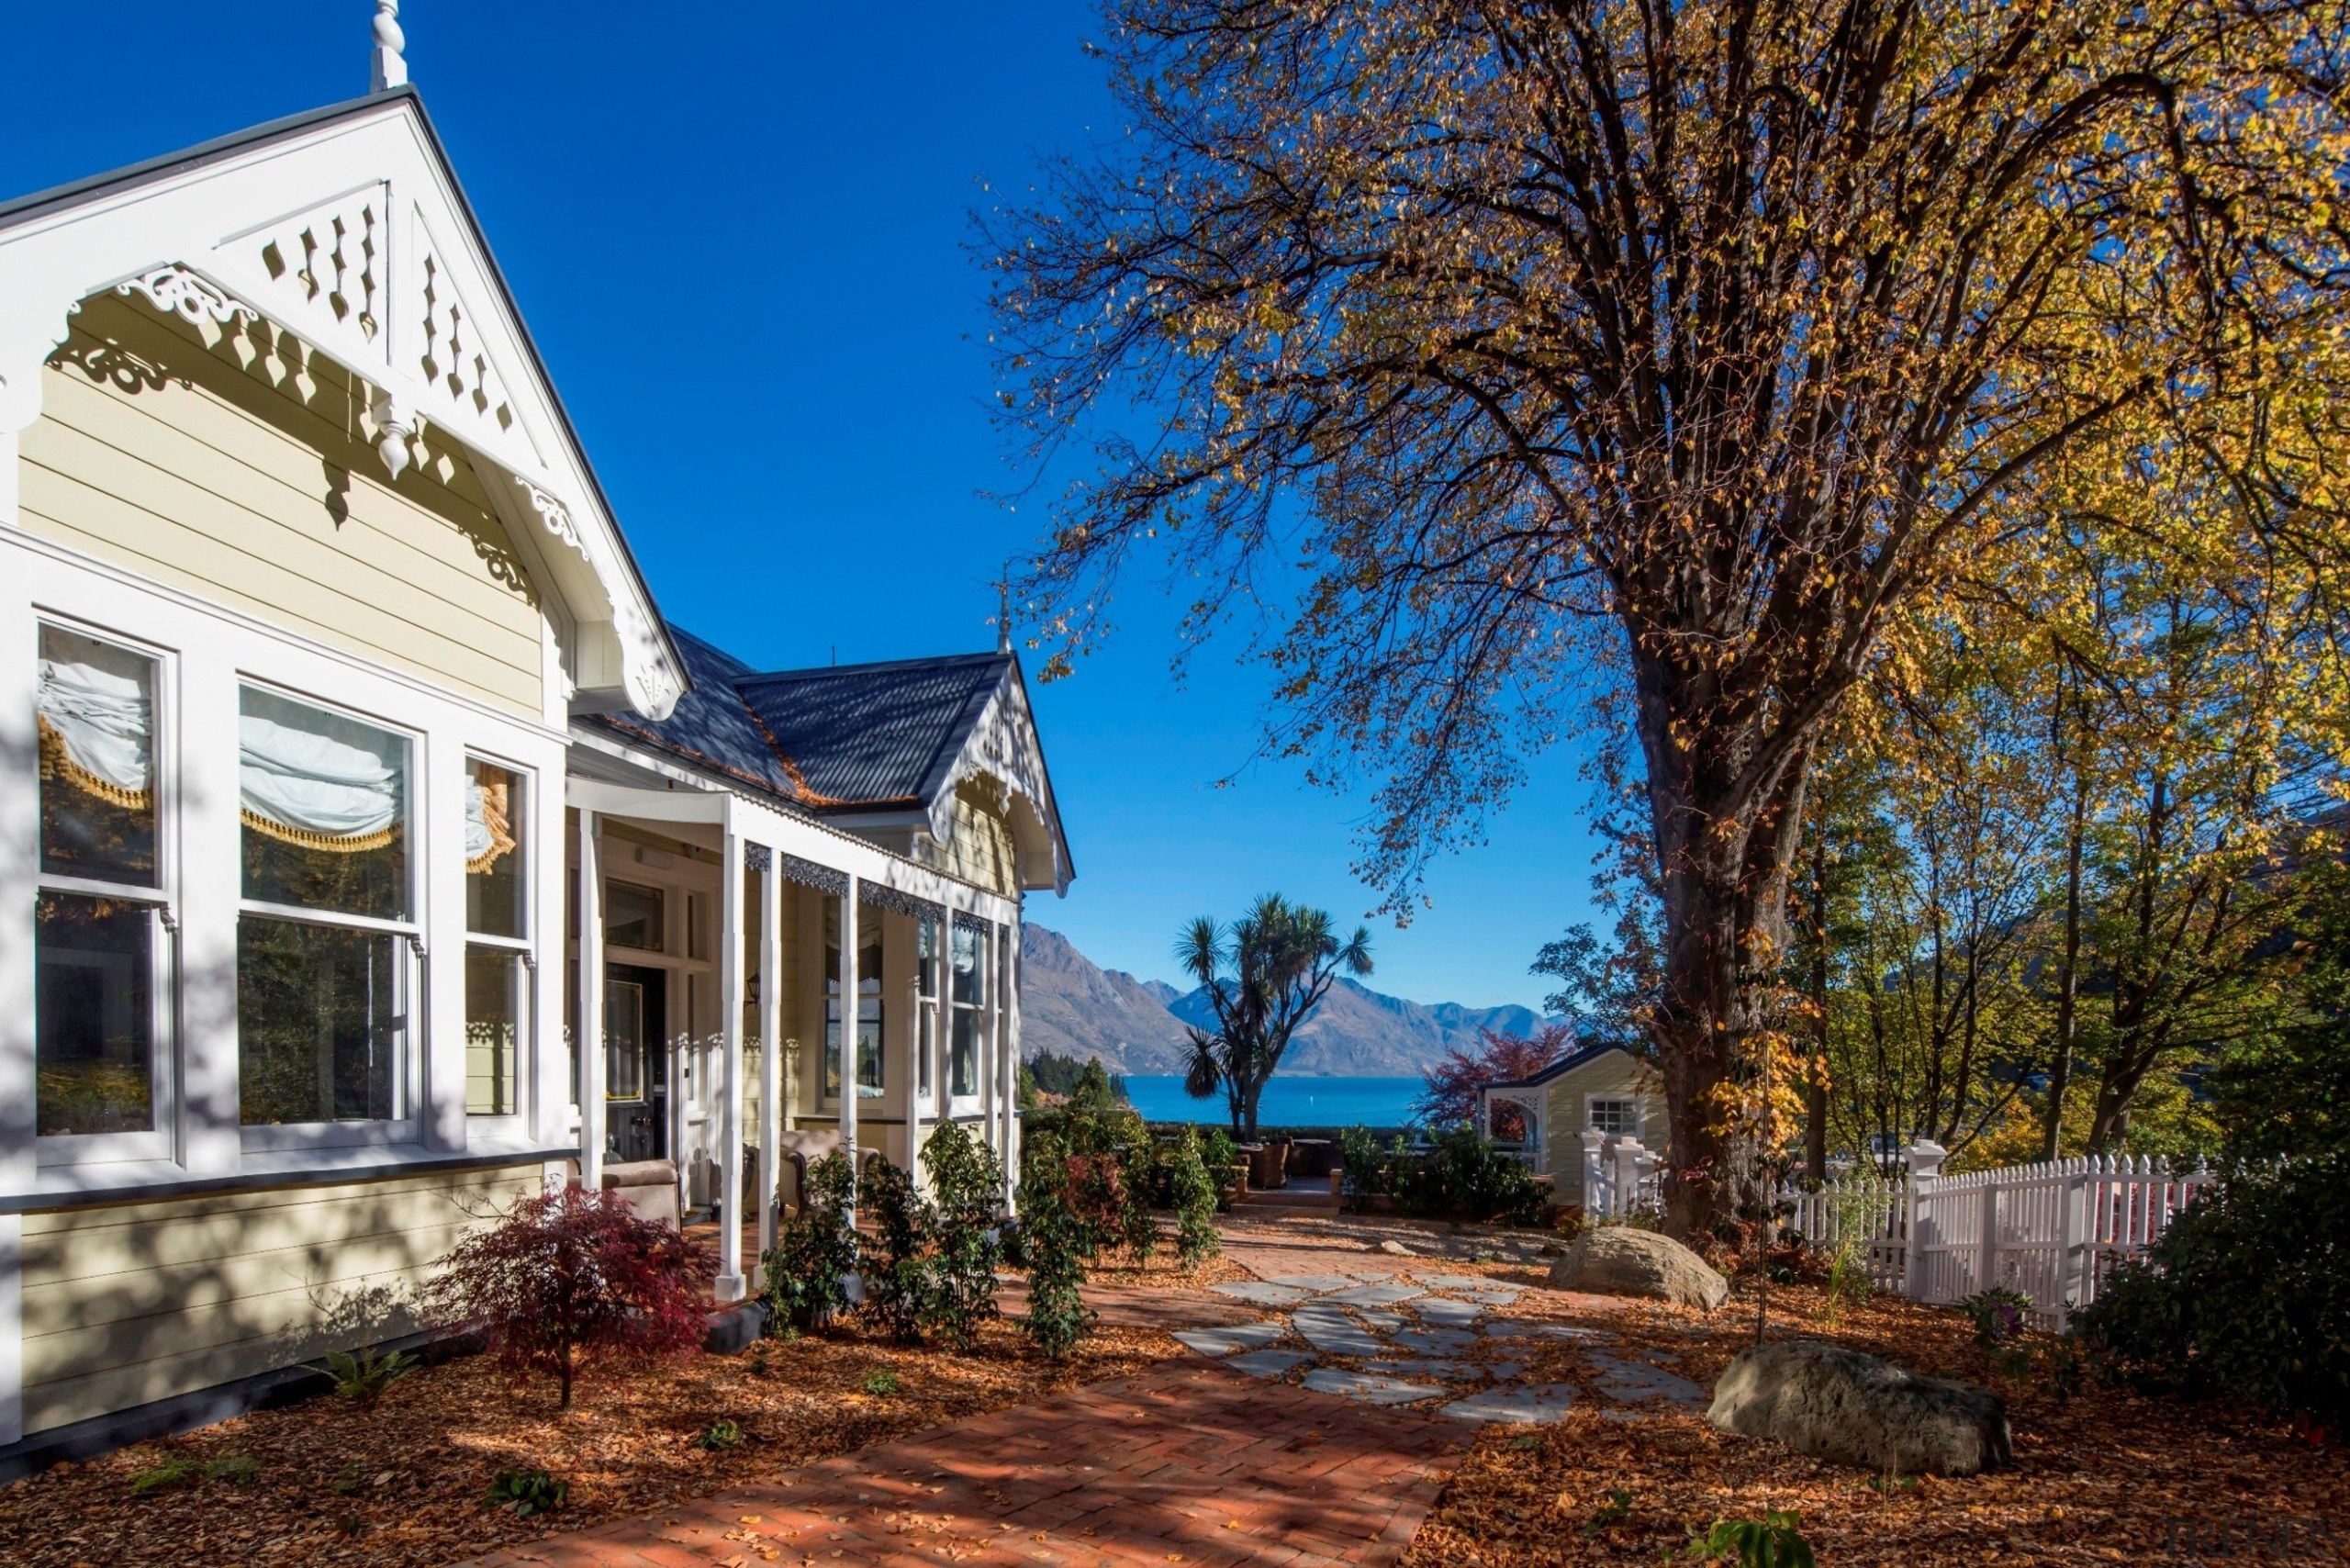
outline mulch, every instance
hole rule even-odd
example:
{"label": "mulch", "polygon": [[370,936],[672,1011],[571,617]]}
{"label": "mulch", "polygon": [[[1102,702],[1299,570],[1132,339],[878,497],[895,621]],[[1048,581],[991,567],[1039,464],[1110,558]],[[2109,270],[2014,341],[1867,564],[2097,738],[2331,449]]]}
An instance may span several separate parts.
{"label": "mulch", "polygon": [[[1715,1432],[1697,1413],[1657,1413],[1634,1420],[1612,1419],[1581,1351],[1565,1344],[1542,1352],[1529,1375],[1579,1385],[1578,1402],[1562,1423],[1539,1428],[1487,1428],[1463,1460],[1404,1560],[1406,1568],[1506,1568],[1555,1563],[1654,1564],[1719,1518],[1761,1518],[1768,1509],[1794,1510],[1820,1562],[1835,1568],[1998,1562],[2079,1565],[2149,1562],[2350,1562],[2350,1449],[2320,1444],[2258,1413],[2152,1398],[2093,1382],[2065,1398],[2051,1387],[2003,1375],[1958,1314],[1882,1297],[1826,1322],[1822,1292],[1801,1285],[1772,1287],[1770,1337],[1835,1340],[1922,1372],[1987,1386],[2008,1400],[2017,1462],[2002,1472],[1971,1478],[1883,1477],[1806,1458],[1778,1445]],[[1754,1335],[1754,1301],[1744,1280],[1738,1298],[1718,1314],[1610,1301],[1603,1325],[1627,1347],[1665,1352],[1668,1369],[1707,1387]],[[1528,1299],[1516,1315],[1597,1320],[1579,1298]],[[1628,1510],[1613,1523],[1597,1519],[1616,1489],[1630,1493]]]}
{"label": "mulch", "polygon": [[[553,1381],[510,1383],[482,1357],[463,1357],[408,1375],[371,1412],[328,1395],[47,1472],[0,1491],[0,1562],[37,1568],[152,1564],[339,1564],[360,1568],[419,1568],[583,1528],[613,1516],[649,1512],[960,1417],[1033,1401],[1077,1385],[1142,1372],[1181,1350],[1158,1331],[1105,1326],[1062,1363],[1038,1358],[1013,1323],[995,1322],[971,1353],[899,1347],[856,1331],[770,1341],[743,1356],[698,1356],[629,1377],[582,1382],[570,1411],[558,1410]],[[523,1519],[483,1504],[498,1471],[542,1468],[570,1485],[557,1511]],[[202,1479],[142,1497],[129,1494],[131,1477],[171,1458],[207,1463],[242,1455],[258,1467],[249,1483]],[[738,1423],[740,1444],[712,1451],[698,1440],[722,1418]],[[884,1368],[896,1377],[895,1392],[867,1394],[867,1375]]]}

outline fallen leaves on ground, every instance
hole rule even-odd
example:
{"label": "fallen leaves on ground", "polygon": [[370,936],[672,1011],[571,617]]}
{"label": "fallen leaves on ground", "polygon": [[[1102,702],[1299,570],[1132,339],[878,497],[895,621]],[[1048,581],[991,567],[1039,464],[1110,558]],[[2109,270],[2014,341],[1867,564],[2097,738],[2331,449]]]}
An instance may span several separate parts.
{"label": "fallen leaves on ground", "polygon": [[[1597,1393],[1583,1352],[1562,1345],[1541,1354],[1531,1377],[1579,1384],[1577,1405],[1557,1426],[1486,1428],[1455,1472],[1404,1560],[1404,1568],[1529,1568],[1536,1563],[1654,1564],[1719,1518],[1762,1518],[1768,1509],[1792,1510],[1826,1568],[1893,1568],[1988,1562],[2089,1564],[2214,1558],[2279,1561],[2280,1527],[2297,1520],[2291,1553],[2308,1562],[2350,1562],[2350,1450],[2313,1447],[2280,1424],[2244,1411],[2154,1399],[2092,1383],[2069,1398],[2000,1375],[1960,1315],[1882,1297],[1826,1324],[1818,1288],[1774,1286],[1770,1337],[1830,1339],[1921,1372],[1988,1386],[2008,1400],[2017,1462],[2009,1470],[1973,1478],[1886,1477],[1807,1458],[1777,1444],[1713,1431],[1698,1413],[1650,1413],[1634,1419]],[[1607,1350],[1651,1352],[1660,1364],[1707,1387],[1754,1336],[1754,1301],[1744,1281],[1740,1295],[1718,1314],[1612,1302],[1604,1326],[1621,1341]],[[2312,1537],[2311,1519],[2332,1530],[2333,1546]]]}
{"label": "fallen leaves on ground", "polygon": [[[572,1411],[558,1410],[553,1381],[510,1383],[480,1357],[457,1358],[407,1377],[371,1412],[328,1395],[43,1473],[0,1492],[0,1561],[33,1568],[156,1564],[341,1564],[357,1568],[424,1568],[629,1514],[644,1513],[956,1418],[1034,1400],[1073,1385],[1136,1372],[1180,1350],[1156,1331],[1105,1327],[1059,1364],[1035,1356],[1014,1323],[995,1322],[972,1353],[900,1347],[856,1333],[764,1341],[765,1355],[697,1356],[637,1376],[582,1383]],[[524,1518],[483,1504],[498,1472],[542,1468],[570,1487],[560,1507]],[[189,1480],[133,1496],[132,1477],[174,1461],[191,1465]],[[256,1463],[249,1482],[204,1477],[202,1468],[241,1455]],[[737,1423],[741,1438],[730,1447],[704,1447],[701,1439],[722,1419]],[[883,1368],[896,1375],[894,1393],[866,1394],[867,1375]]]}

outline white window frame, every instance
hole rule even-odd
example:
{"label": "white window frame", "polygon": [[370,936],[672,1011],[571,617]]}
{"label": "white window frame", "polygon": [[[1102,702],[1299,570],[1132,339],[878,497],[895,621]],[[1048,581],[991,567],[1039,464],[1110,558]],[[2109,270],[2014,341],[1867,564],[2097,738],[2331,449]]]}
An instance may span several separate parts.
{"label": "white window frame", "polygon": [[517,1014],[515,1109],[503,1114],[464,1113],[469,1143],[474,1137],[527,1136],[536,1107],[538,1016],[542,990],[537,973],[538,909],[540,778],[536,769],[478,747],[467,747],[463,761],[494,766],[521,780],[525,802],[516,872],[521,890],[521,937],[505,937],[473,932],[468,917],[461,911],[464,947],[503,950],[520,961]]}
{"label": "white window frame", "polygon": [[[944,1072],[941,1022],[946,1005],[942,988],[951,984],[949,974],[950,957],[946,946],[948,916],[944,911],[913,915],[912,939],[915,973],[912,990],[912,1025],[915,1030],[916,1080],[913,1088],[916,1103],[923,1113],[935,1113]],[[923,956],[921,933],[925,923],[936,928],[936,946],[926,960]]]}
{"label": "white window frame", "polygon": [[401,1004],[406,1021],[392,1077],[396,1113],[388,1119],[252,1126],[241,1122],[242,1019],[239,1017],[240,1134],[247,1153],[413,1144],[420,1141],[425,1119],[423,1063],[430,1051],[432,1033],[425,937],[431,925],[429,903],[431,858],[435,847],[426,831],[426,781],[430,777],[430,735],[418,728],[267,678],[242,667],[235,675],[240,712],[246,688],[386,731],[408,743],[402,805],[410,914],[401,921],[281,904],[243,896],[241,834],[251,830],[239,826],[241,850],[234,907],[239,924],[248,915],[335,928],[387,934],[406,938],[397,945]]}
{"label": "white window frame", "polygon": [[[994,921],[979,920],[967,925],[950,916],[948,936],[949,944],[945,1003],[946,1025],[942,1043],[940,1093],[945,1096],[949,1118],[957,1119],[979,1115],[982,1113],[989,1080],[988,1022],[997,991],[997,977],[991,972],[994,960]],[[957,926],[970,930],[978,947],[977,1000],[969,1004],[954,1000],[953,933]],[[957,1014],[969,1013],[974,1033],[974,1089],[967,1095],[953,1092],[954,1027]]]}
{"label": "white window frame", "polygon": [[[1640,1137],[1644,1125],[1644,1109],[1637,1094],[1587,1094],[1585,1098],[1584,1127],[1598,1129],[1609,1137]],[[1597,1120],[1602,1107],[1621,1112],[1625,1126],[1615,1127],[1602,1127]]]}
{"label": "white window frame", "polygon": [[[878,1115],[890,1091],[886,974],[890,946],[886,913],[860,900],[858,924],[860,958],[856,1012],[862,1014],[862,993],[868,981],[873,982],[878,1011],[875,1056],[882,1081],[871,1093],[857,1092],[861,1116],[868,1107]],[[832,1032],[836,1024],[845,1025],[848,1020],[833,1018],[839,967],[828,961],[818,985],[818,1064],[815,1081],[818,1109],[838,1114],[843,1096],[831,1092],[826,1072],[833,1048]],[[844,1092],[856,1087],[854,1039],[844,1032],[840,1060]],[[861,961],[867,944],[866,911],[875,913],[871,946],[878,951],[881,962],[870,975]],[[829,960],[839,930],[820,933],[818,952]]]}
{"label": "white window frame", "polygon": [[36,892],[95,895],[148,905],[151,918],[150,996],[151,1126],[149,1131],[35,1137],[37,1167],[173,1159],[176,1156],[180,1100],[179,1070],[178,853],[177,684],[179,673],[176,651],[36,604],[32,655],[38,657],[39,630],[47,626],[108,644],[154,661],[151,748],[151,786],[154,806],[156,880],[151,888],[59,875],[42,870],[38,846],[33,856]]}

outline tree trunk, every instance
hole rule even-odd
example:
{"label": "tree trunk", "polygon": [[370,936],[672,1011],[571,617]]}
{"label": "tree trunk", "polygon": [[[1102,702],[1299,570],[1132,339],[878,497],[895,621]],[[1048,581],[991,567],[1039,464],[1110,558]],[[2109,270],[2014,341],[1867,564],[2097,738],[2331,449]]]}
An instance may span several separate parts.
{"label": "tree trunk", "polygon": [[2051,1162],[2060,1158],[2064,1103],[2068,1091],[2077,1028],[2078,969],[2081,942],[2083,858],[2087,782],[2076,768],[2073,804],[2067,829],[2065,924],[2048,1094],[2049,1100],[2043,1122],[2041,1158]]}
{"label": "tree trunk", "polygon": [[1826,842],[1824,834],[1815,833],[1811,860],[1811,932],[1812,945],[1810,986],[1813,1013],[1814,1057],[1807,1077],[1806,1107],[1806,1175],[1814,1186],[1824,1184],[1827,1178],[1829,1092],[1827,1064],[1830,1045],[1828,1006],[1829,986]]}

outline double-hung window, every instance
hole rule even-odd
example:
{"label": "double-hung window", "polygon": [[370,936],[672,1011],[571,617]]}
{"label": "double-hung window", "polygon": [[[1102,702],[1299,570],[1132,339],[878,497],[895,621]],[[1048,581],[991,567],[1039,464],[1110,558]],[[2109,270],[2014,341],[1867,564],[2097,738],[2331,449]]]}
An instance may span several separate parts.
{"label": "double-hung window", "polygon": [[172,1008],[168,828],[159,738],[164,665],[156,655],[60,626],[39,627],[37,691],[39,859],[35,926],[36,1122],[44,1159],[156,1159],[169,1153],[167,1087]]}
{"label": "double-hung window", "polygon": [[928,1103],[933,1094],[934,1059],[938,1050],[941,951],[941,928],[938,915],[923,913],[917,919],[917,1077],[916,1094],[921,1101]]}
{"label": "double-hung window", "polygon": [[241,689],[239,737],[242,864],[237,978],[241,1123],[249,1129],[286,1128],[302,1143],[387,1141],[414,1129],[409,1047],[420,934],[414,884],[411,740],[373,723],[251,685]]}
{"label": "double-hung window", "polygon": [[982,1020],[988,1002],[986,972],[987,941],[983,928],[958,921],[952,925],[950,941],[952,1018],[948,1069],[948,1091],[955,1100],[970,1100],[980,1094],[980,1053]]}
{"label": "double-hung window", "polygon": [[531,955],[530,778],[526,773],[470,756],[465,763],[466,944],[464,970],[466,1066],[465,1110],[468,1116],[515,1116],[522,1114],[524,1042],[529,1038]]}
{"label": "double-hung window", "polygon": [[[860,904],[856,1036],[857,1096],[861,1100],[880,1098],[884,1089],[882,974],[883,952],[879,911]],[[841,1091],[840,940],[837,912],[828,911],[826,938],[826,1011],[823,1089],[826,1099],[837,1103]]]}

